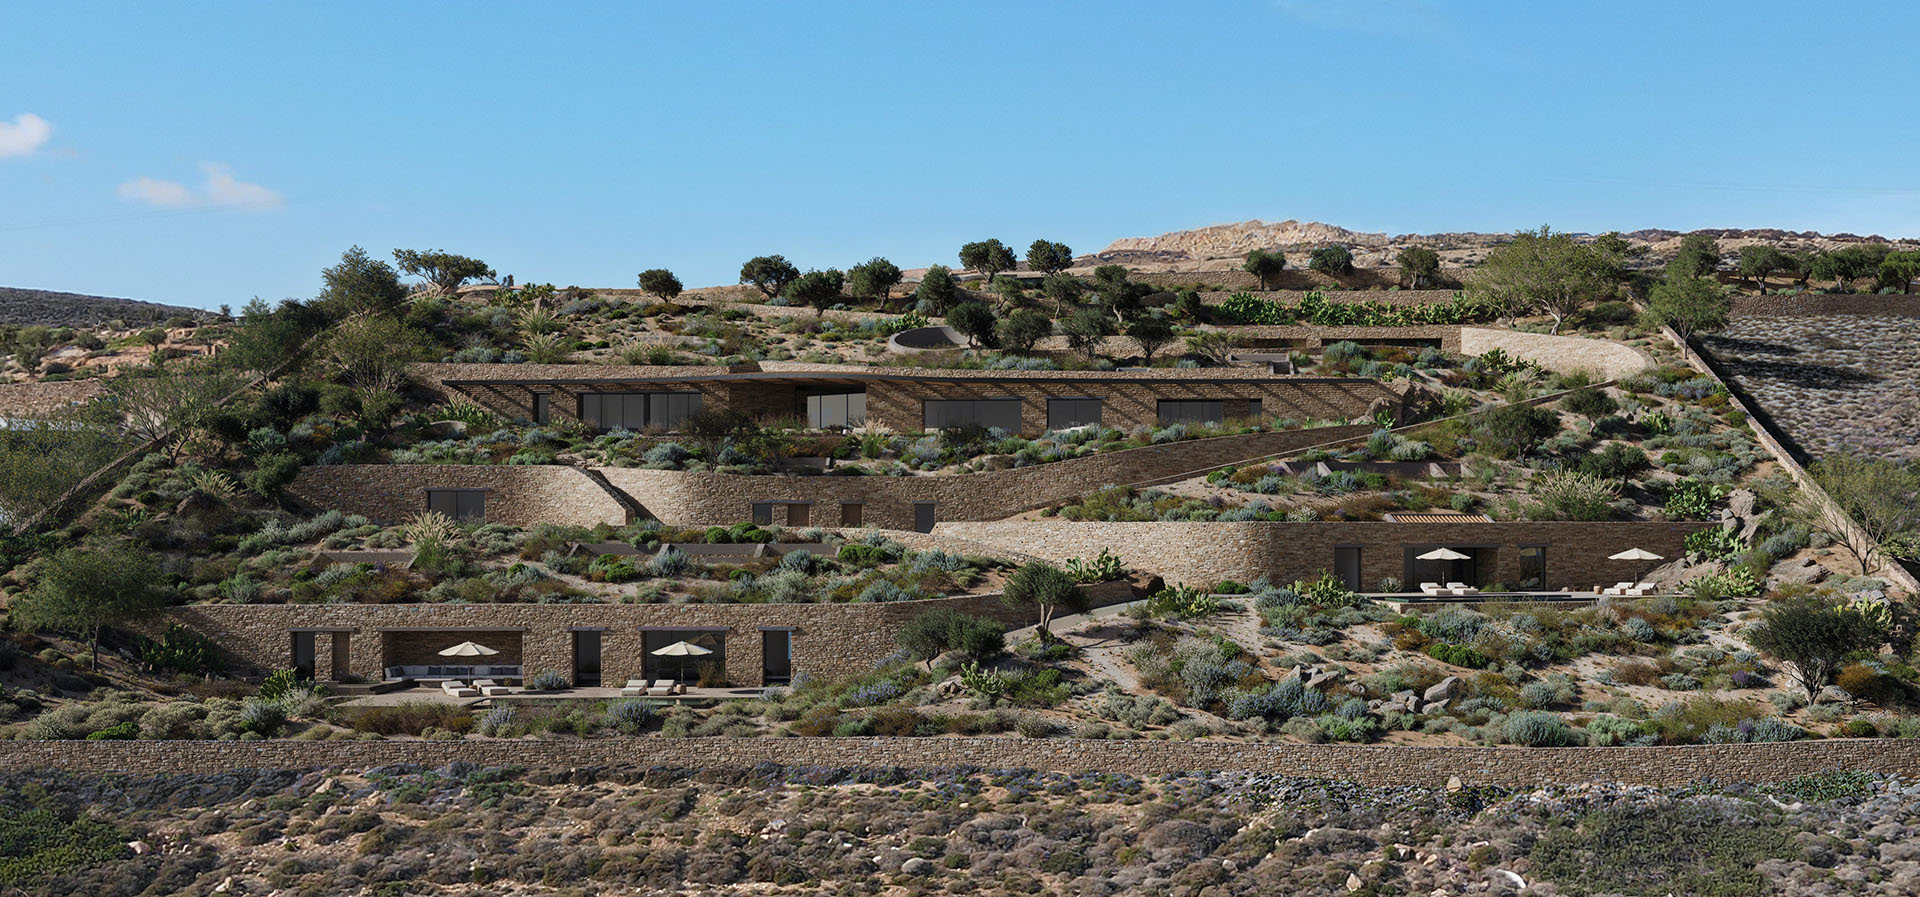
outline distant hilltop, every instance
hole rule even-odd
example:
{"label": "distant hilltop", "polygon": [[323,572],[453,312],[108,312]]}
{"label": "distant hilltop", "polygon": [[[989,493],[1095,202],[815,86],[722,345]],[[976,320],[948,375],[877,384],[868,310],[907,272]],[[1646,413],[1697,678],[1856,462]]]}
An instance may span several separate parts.
{"label": "distant hilltop", "polygon": [[[1392,235],[1380,232],[1361,232],[1326,223],[1291,219],[1272,223],[1254,220],[1175,231],[1151,237],[1133,237],[1116,240],[1082,262],[1126,264],[1145,268],[1164,267],[1177,270],[1210,270],[1221,265],[1194,264],[1215,260],[1239,260],[1253,249],[1306,250],[1336,244],[1353,249],[1357,266],[1390,267],[1400,249],[1420,245],[1440,251],[1445,265],[1476,264],[1489,249],[1510,239],[1511,232],[1489,233],[1470,232]],[[1920,245],[1920,241],[1843,233],[1834,234],[1776,229],[1709,228],[1692,231],[1644,229],[1622,233],[1628,240],[1649,247],[1649,261],[1661,260],[1677,248],[1681,238],[1691,233],[1705,233],[1720,240],[1723,251],[1736,251],[1743,244],[1768,243],[1787,251],[1825,250],[1852,243],[1872,242]]]}
{"label": "distant hilltop", "polygon": [[120,298],[94,296],[65,292],[22,288],[0,287],[0,325],[34,325],[95,328],[117,320],[126,322],[129,326],[161,322],[174,317],[206,318],[211,315],[206,310]]}

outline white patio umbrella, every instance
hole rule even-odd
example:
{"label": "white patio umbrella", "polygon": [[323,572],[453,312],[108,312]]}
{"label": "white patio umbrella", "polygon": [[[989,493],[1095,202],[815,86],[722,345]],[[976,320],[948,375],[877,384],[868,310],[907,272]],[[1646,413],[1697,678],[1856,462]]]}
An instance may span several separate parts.
{"label": "white patio umbrella", "polygon": [[459,657],[472,657],[499,654],[497,650],[470,641],[466,641],[437,652],[440,656]]}
{"label": "white patio umbrella", "polygon": [[[1663,556],[1636,547],[1610,555],[1608,559],[1619,560],[1650,561],[1664,560]],[[1638,579],[1644,579],[1644,574]],[[1650,574],[1652,568],[1648,568]]]}
{"label": "white patio umbrella", "polygon": [[684,658],[709,655],[713,653],[710,649],[682,640],[651,652],[654,656],[683,658],[680,665],[680,679],[684,680]]}
{"label": "white patio umbrella", "polygon": [[1453,561],[1470,559],[1470,555],[1443,547],[1415,556],[1420,560],[1438,560]]}

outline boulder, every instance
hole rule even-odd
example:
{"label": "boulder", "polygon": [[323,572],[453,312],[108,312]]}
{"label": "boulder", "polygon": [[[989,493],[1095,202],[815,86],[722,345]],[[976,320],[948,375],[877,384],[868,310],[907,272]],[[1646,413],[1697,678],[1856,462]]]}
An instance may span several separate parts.
{"label": "boulder", "polygon": [[1463,687],[1462,681],[1456,676],[1449,676],[1424,691],[1423,698],[1428,703],[1449,701],[1458,697]]}
{"label": "boulder", "polygon": [[427,428],[428,433],[439,439],[464,439],[467,435],[467,425],[464,421],[450,420],[444,420],[430,423]]}
{"label": "boulder", "polygon": [[1450,703],[1451,699],[1425,703],[1420,709],[1421,715],[1432,715],[1444,712]]}
{"label": "boulder", "polygon": [[1785,561],[1775,565],[1769,572],[1768,578],[1776,588],[1783,585],[1794,584],[1811,584],[1821,582],[1829,576],[1829,572],[1809,556],[1798,561]]}
{"label": "boulder", "polygon": [[933,863],[921,857],[913,857],[903,862],[901,866],[901,872],[908,875],[925,875],[933,869]]}

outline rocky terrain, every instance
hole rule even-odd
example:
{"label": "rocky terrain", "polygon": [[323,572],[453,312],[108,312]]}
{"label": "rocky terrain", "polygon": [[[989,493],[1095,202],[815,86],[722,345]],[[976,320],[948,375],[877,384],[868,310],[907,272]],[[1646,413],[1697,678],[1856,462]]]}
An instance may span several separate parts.
{"label": "rocky terrain", "polygon": [[0,325],[35,325],[90,328],[105,326],[117,320],[129,326],[144,326],[178,317],[201,319],[211,316],[206,310],[129,299],[95,296],[55,291],[6,287],[0,287]]}
{"label": "rocky terrain", "polygon": [[1704,346],[1719,360],[1742,389],[1755,398],[1803,450],[1817,456],[1848,448],[1898,460],[1920,460],[1920,317],[1866,315],[1831,315],[1802,317],[1741,317],[1719,332],[1703,337]]}
{"label": "rocky terrain", "polygon": [[655,769],[498,770],[455,764],[440,768],[386,767],[351,773],[273,771],[169,777],[16,776],[0,784],[0,885],[17,894],[447,895],[648,894],[1006,894],[1599,895],[1912,894],[1920,885],[1920,786],[1841,773],[1757,788],[1659,790],[1600,784],[1516,793],[1467,786],[1374,788],[1307,779],[1239,774],[1194,774],[1154,779],[994,770],[759,768],[738,771]]}
{"label": "rocky terrain", "polygon": [[[1337,243],[1353,249],[1355,265],[1363,268],[1394,266],[1396,253],[1409,246],[1423,246],[1439,251],[1444,266],[1463,267],[1482,261],[1489,249],[1505,241],[1510,234],[1468,232],[1390,235],[1378,232],[1360,232],[1330,224],[1289,220],[1273,223],[1256,220],[1176,231],[1154,236],[1117,239],[1095,255],[1081,259],[1082,264],[1122,263],[1143,271],[1222,271],[1236,269],[1248,251],[1258,248],[1288,250],[1292,267],[1304,267],[1305,251]],[[1920,244],[1908,239],[1770,229],[1715,228],[1688,232],[1664,229],[1641,229],[1622,234],[1631,241],[1649,249],[1641,263],[1650,266],[1665,263],[1688,233],[1704,233],[1717,238],[1729,259],[1744,245],[1766,242],[1787,251],[1827,250],[1858,242],[1897,243],[1908,249]]]}

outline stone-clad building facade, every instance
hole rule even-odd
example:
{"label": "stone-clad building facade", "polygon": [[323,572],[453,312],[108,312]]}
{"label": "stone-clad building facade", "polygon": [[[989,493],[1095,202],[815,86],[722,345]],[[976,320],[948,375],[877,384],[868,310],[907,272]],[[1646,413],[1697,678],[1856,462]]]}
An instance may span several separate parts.
{"label": "stone-clad building facade", "polygon": [[764,420],[807,419],[807,397],[859,395],[865,407],[865,426],[900,432],[920,432],[941,413],[928,403],[985,400],[1017,400],[1017,432],[1033,435],[1051,428],[1054,400],[1097,400],[1097,419],[1080,421],[1126,430],[1169,423],[1174,412],[1160,403],[1219,402],[1205,411],[1217,420],[1259,419],[1333,420],[1366,417],[1382,410],[1400,417],[1407,400],[1406,388],[1367,378],[1306,377],[1272,374],[1257,368],[1206,370],[1163,368],[1128,371],[998,371],[873,368],[769,362],[728,367],[488,364],[421,364],[414,369],[429,391],[442,399],[466,399],[509,418],[542,422],[583,422],[596,416],[589,404],[602,396],[663,395],[697,396],[697,409],[735,408]]}

